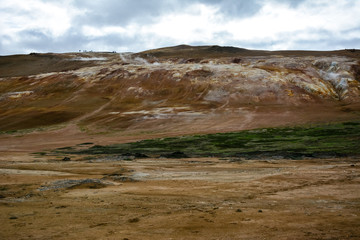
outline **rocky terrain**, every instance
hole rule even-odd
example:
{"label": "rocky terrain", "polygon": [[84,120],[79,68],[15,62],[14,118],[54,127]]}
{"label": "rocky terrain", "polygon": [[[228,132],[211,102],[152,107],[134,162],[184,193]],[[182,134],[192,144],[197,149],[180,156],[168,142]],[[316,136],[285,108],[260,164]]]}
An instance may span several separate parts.
{"label": "rocky terrain", "polygon": [[0,212],[0,239],[359,239],[360,201],[359,191],[360,183],[359,159],[360,139],[360,51],[354,49],[324,52],[308,51],[258,51],[230,47],[208,46],[196,47],[182,45],[137,53],[93,52],[65,53],[32,53],[28,55],[0,56]]}

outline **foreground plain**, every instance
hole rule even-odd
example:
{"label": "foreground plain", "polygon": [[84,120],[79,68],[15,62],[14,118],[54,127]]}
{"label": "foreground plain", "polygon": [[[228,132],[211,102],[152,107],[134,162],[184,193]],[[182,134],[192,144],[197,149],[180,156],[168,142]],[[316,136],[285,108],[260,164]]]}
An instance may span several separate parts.
{"label": "foreground plain", "polygon": [[[220,159],[216,158],[156,159],[115,160],[101,159],[82,161],[61,161],[48,157],[29,156],[28,154],[19,153],[1,157],[1,193],[0,205],[1,239],[198,239],[359,239],[360,179],[360,170],[357,159],[259,160]],[[71,185],[69,179],[74,180]]]}

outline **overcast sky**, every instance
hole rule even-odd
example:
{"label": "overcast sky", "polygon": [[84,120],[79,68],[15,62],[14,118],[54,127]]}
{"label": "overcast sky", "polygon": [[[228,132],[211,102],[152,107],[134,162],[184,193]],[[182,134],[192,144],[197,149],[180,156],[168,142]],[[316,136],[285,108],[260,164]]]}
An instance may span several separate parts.
{"label": "overcast sky", "polygon": [[182,44],[197,45],[214,45],[233,46],[254,49],[279,50],[295,49],[310,50],[329,50],[349,48],[360,48],[360,0],[177,0],[0,0],[0,55],[36,52],[70,52],[82,50],[104,51],[133,52],[162,47]]}

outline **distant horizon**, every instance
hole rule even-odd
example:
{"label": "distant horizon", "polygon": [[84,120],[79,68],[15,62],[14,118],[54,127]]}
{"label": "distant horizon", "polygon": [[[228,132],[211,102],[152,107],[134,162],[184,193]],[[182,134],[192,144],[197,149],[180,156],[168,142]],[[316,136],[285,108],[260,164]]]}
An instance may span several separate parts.
{"label": "distant horizon", "polygon": [[210,47],[214,46],[223,47],[225,48],[228,47],[253,51],[279,52],[294,52],[298,51],[311,52],[323,52],[344,51],[359,51],[360,49],[358,48],[333,49],[331,50],[324,50],[302,49],[292,49],[284,50],[280,49],[276,50],[256,49],[245,48],[236,46],[226,46],[214,44],[215,45],[196,45],[182,44],[178,44],[180,45],[167,46],[156,48],[151,49],[147,49],[142,51],[135,52],[135,51],[120,52],[113,50],[91,50],[83,49],[75,51],[58,52],[54,51],[44,52],[35,52],[21,53],[17,53],[5,55],[0,54],[0,56],[4,56],[23,55],[29,55],[34,53],[37,54],[48,54],[52,53],[57,54],[78,53],[130,53],[134,54],[148,51],[166,48],[172,48],[181,46],[198,47]]}

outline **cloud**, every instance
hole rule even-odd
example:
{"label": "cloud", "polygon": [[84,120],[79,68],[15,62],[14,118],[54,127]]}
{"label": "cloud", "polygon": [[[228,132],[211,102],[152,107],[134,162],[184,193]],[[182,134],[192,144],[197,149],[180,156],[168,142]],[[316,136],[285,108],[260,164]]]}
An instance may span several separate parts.
{"label": "cloud", "polygon": [[13,0],[11,1],[0,1],[1,5],[0,9],[1,13],[1,26],[2,32],[6,32],[10,36],[16,37],[16,33],[30,29],[36,29],[54,37],[58,37],[65,33],[71,26],[71,20],[79,12],[71,10],[71,7],[67,6],[69,4],[60,4],[54,1],[52,2],[44,2],[37,0],[27,0],[26,2],[19,0]]}
{"label": "cloud", "polygon": [[331,1],[317,0],[257,0],[253,1],[241,0],[171,0],[167,1],[149,0],[89,0],[29,0],[25,1],[17,0],[0,0],[0,54],[30,53],[30,51],[45,52],[52,51],[56,52],[75,51],[82,49],[99,51],[104,50],[115,51],[138,51],[154,48],[182,44],[205,44],[230,45],[247,48],[266,49],[316,49],[320,50],[346,48],[360,48],[360,17],[360,0],[335,0]]}
{"label": "cloud", "polygon": [[256,1],[241,0],[237,1],[229,0],[204,0],[199,2],[217,7],[222,14],[226,17],[232,18],[234,17],[239,18],[243,18],[251,16],[255,14],[261,9],[261,5],[260,1]]}
{"label": "cloud", "polygon": [[87,13],[76,19],[76,25],[89,25],[94,27],[115,26],[122,26],[127,25],[133,22],[136,22],[140,24],[144,23],[148,23],[152,21],[153,17],[160,15],[169,4],[159,4],[159,1],[149,0],[140,0],[136,1],[126,0],[117,1],[113,0],[101,0],[103,1],[95,0],[90,1],[84,0],[75,0],[73,3],[73,7],[77,8],[82,9]]}

